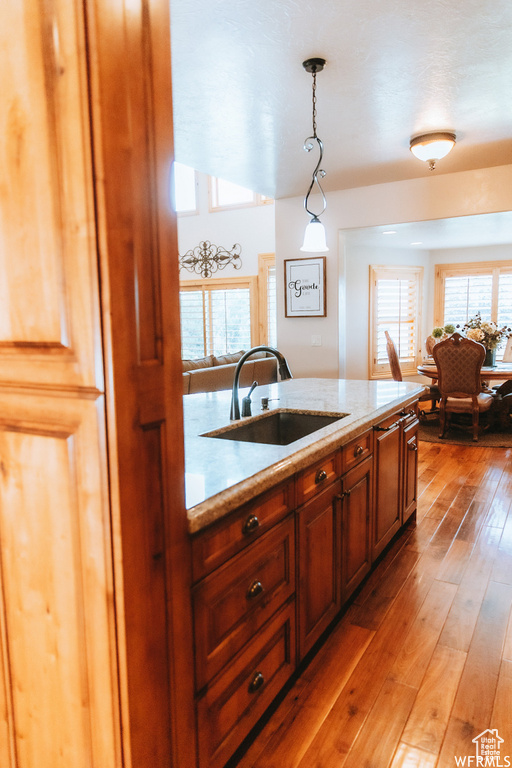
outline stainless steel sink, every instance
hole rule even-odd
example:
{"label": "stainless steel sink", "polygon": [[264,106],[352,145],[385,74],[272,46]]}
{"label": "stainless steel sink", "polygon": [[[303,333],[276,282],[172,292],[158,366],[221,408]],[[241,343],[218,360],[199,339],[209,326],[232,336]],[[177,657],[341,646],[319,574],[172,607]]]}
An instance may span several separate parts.
{"label": "stainless steel sink", "polygon": [[250,420],[238,422],[229,426],[203,434],[202,436],[238,441],[278,445],[287,445],[343,418],[349,415],[344,413],[331,415],[315,412],[303,412],[287,410],[277,410],[263,416],[257,416]]}

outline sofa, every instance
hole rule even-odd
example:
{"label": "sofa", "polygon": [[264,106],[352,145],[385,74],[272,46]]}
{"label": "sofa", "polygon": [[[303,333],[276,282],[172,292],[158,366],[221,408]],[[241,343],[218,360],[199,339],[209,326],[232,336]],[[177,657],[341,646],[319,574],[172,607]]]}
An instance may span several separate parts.
{"label": "sofa", "polygon": [[[183,395],[205,392],[210,392],[231,389],[237,364],[245,350],[241,350],[235,353],[219,356],[209,355],[203,358],[188,360],[182,360],[183,370]],[[259,385],[272,383],[277,381],[277,362],[274,356],[263,352],[258,352],[251,356],[242,366],[239,384],[243,387],[250,386],[253,381],[257,381]]]}

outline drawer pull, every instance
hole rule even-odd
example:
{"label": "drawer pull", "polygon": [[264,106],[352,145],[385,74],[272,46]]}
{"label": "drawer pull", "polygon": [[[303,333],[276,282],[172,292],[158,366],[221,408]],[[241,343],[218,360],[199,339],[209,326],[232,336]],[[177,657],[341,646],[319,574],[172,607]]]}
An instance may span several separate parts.
{"label": "drawer pull", "polygon": [[383,427],[379,425],[377,426],[373,426],[373,430],[379,432],[386,432],[391,430],[395,428],[400,425],[400,419],[389,426],[387,427]]}
{"label": "drawer pull", "polygon": [[250,683],[249,682],[248,690],[251,694],[256,692],[265,684],[265,680],[261,672],[256,672],[253,677]]}
{"label": "drawer pull", "polygon": [[409,450],[412,451],[417,451],[418,449],[418,447],[416,443],[409,443],[408,446]]}
{"label": "drawer pull", "polygon": [[254,580],[247,590],[246,597],[249,601],[255,598],[263,592],[263,587],[262,583],[258,580]]}
{"label": "drawer pull", "polygon": [[258,529],[260,524],[258,518],[254,515],[250,515],[243,524],[242,531],[244,535],[249,535],[254,532]]}
{"label": "drawer pull", "polygon": [[327,472],[323,469],[322,469],[317,472],[315,479],[315,483],[320,483],[326,480],[328,475],[327,476]]}
{"label": "drawer pull", "polygon": [[359,445],[354,449],[354,457],[360,456],[364,453],[364,449],[363,446]]}

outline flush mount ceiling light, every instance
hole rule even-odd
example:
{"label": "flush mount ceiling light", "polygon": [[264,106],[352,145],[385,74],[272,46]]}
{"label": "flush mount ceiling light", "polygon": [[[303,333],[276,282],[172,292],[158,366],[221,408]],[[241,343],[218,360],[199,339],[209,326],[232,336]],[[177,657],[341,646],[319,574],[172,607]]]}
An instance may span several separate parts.
{"label": "flush mount ceiling light", "polygon": [[[313,78],[312,91],[312,118],[313,134],[304,141],[304,150],[310,152],[314,147],[313,141],[316,141],[319,151],[319,159],[312,175],[312,179],[304,200],[304,206],[311,219],[306,228],[303,245],[299,250],[309,252],[324,252],[329,250],[326,244],[325,229],[319,218],[326,209],[326,199],[319,180],[325,176],[325,171],[320,168],[323,155],[323,144],[317,135],[316,128],[316,74],[322,71],[326,62],[323,58],[312,58],[304,61],[303,66],[306,71],[312,74]],[[316,214],[309,209],[309,197],[315,184],[321,195],[323,207],[321,211]]]}
{"label": "flush mount ceiling light", "polygon": [[410,150],[418,159],[427,162],[430,170],[434,170],[436,161],[446,156],[451,150],[456,142],[456,135],[452,132],[434,132],[414,137],[410,140]]}

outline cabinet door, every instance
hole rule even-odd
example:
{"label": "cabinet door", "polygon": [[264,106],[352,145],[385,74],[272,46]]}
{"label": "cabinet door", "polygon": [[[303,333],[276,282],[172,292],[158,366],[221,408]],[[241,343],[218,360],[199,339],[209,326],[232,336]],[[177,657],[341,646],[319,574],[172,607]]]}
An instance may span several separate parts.
{"label": "cabinet door", "polygon": [[372,558],[375,559],[390,541],[401,525],[401,507],[402,503],[400,462],[401,458],[401,440],[402,432],[398,415],[388,419],[376,428],[374,452],[375,460],[375,497],[372,544]]}
{"label": "cabinet door", "polygon": [[372,501],[373,466],[373,457],[370,456],[344,476],[342,480],[343,513],[342,520],[342,598],[343,602],[349,597],[370,569],[371,563],[370,540],[370,513]]}
{"label": "cabinet door", "polygon": [[298,513],[299,592],[299,659],[303,658],[341,608],[340,530],[341,502],[340,497],[341,485],[338,481],[303,506]]}
{"label": "cabinet door", "polygon": [[404,469],[403,492],[403,518],[402,522],[404,523],[415,513],[417,505],[417,486],[418,464],[418,429],[419,423],[418,419],[414,419],[414,421],[405,427],[403,443],[404,445],[404,452],[403,465]]}

